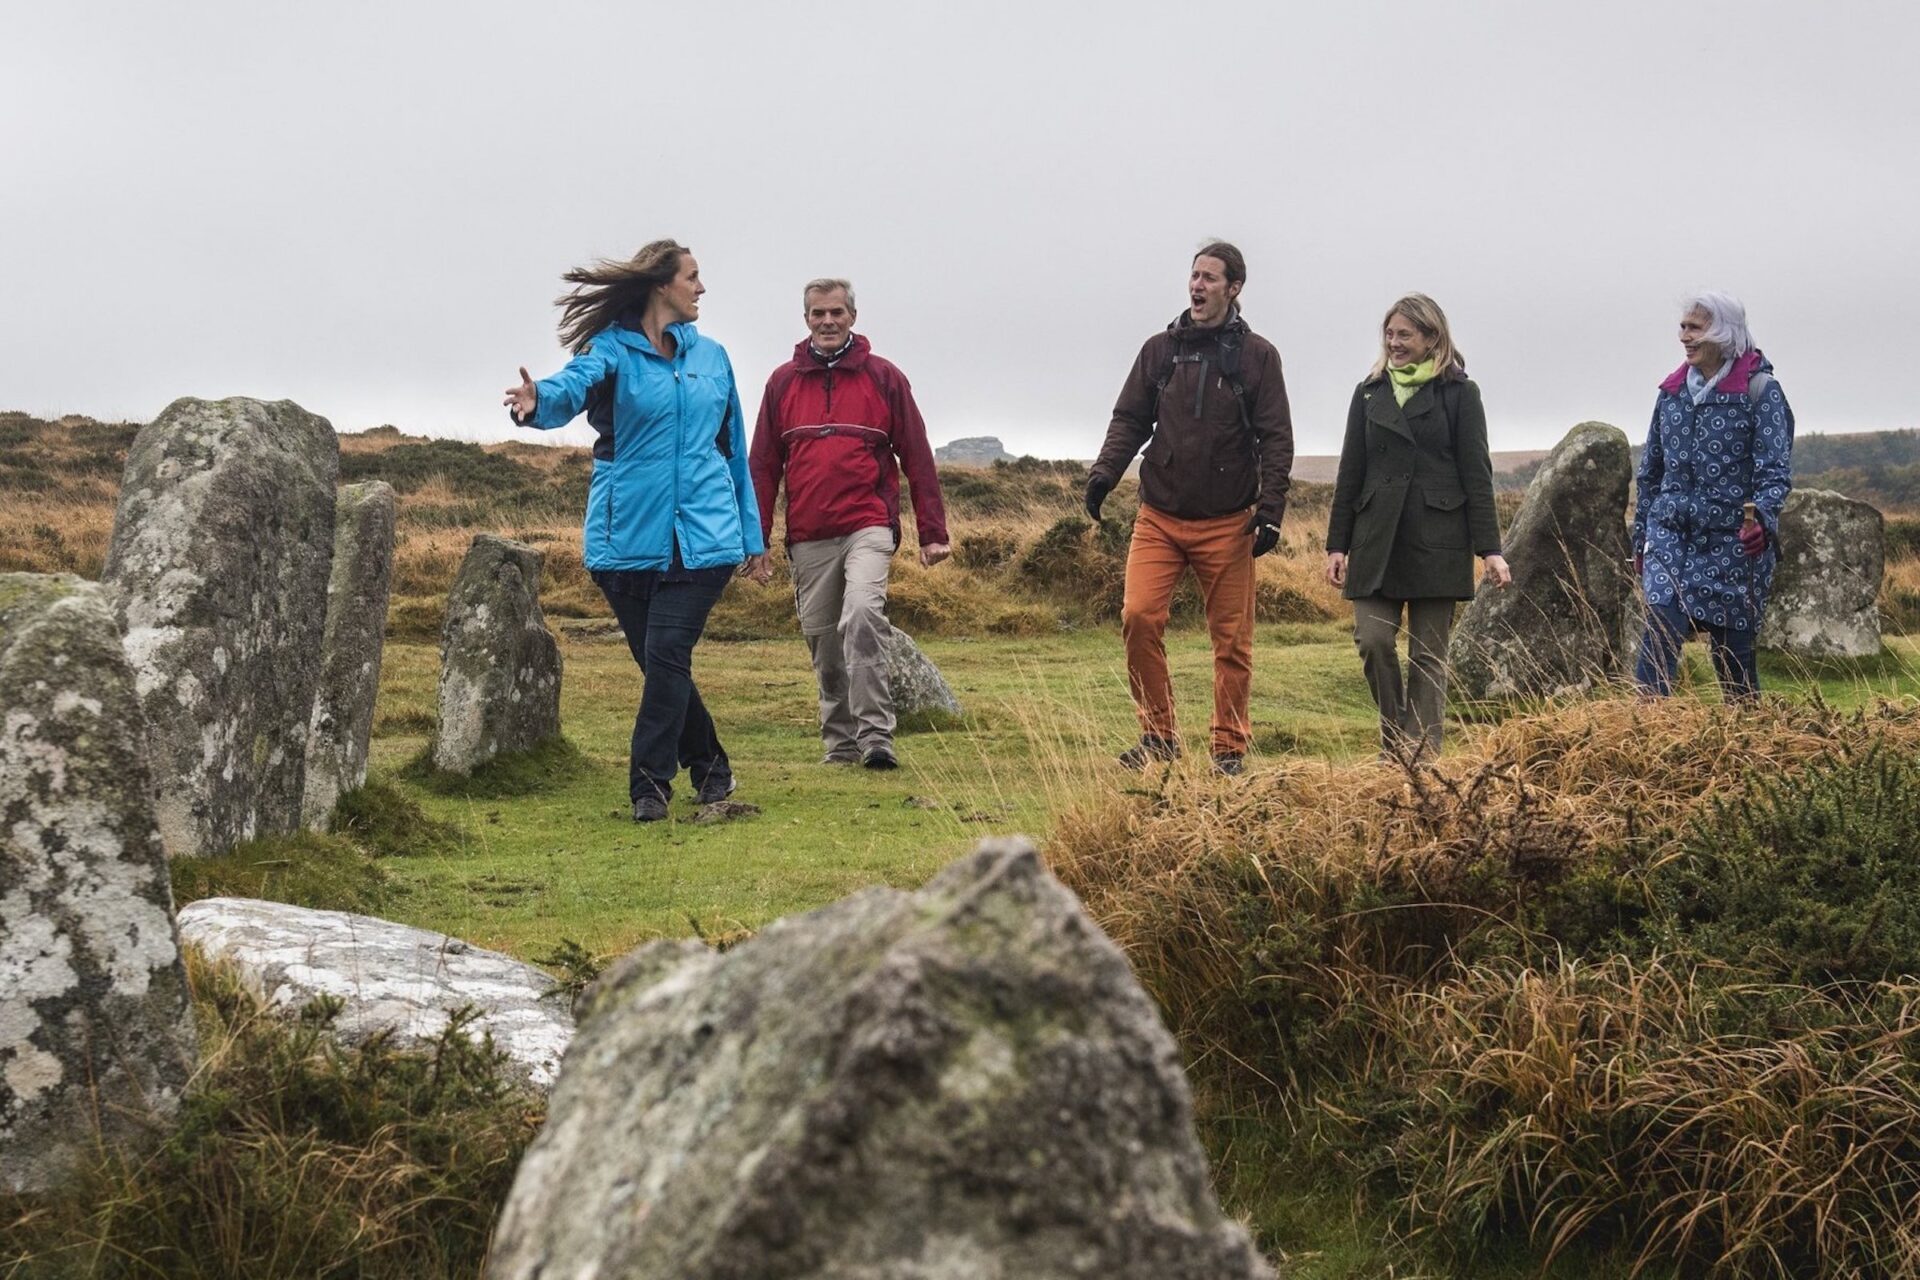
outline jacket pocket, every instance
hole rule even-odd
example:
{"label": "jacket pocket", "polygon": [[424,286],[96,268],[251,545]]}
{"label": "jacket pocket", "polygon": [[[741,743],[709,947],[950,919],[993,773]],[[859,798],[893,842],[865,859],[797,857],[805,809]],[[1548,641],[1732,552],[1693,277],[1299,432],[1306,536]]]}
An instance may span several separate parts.
{"label": "jacket pocket", "polygon": [[1422,530],[1429,545],[1442,548],[1465,548],[1467,544],[1467,529],[1464,492],[1439,491],[1423,493],[1425,508]]}

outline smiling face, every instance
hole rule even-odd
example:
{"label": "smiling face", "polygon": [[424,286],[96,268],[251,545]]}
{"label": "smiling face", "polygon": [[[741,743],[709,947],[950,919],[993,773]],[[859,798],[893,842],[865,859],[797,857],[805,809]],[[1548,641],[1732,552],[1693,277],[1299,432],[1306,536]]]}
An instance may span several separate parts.
{"label": "smiling face", "polygon": [[856,315],[844,289],[835,289],[809,293],[806,297],[805,321],[809,330],[812,347],[824,353],[837,352],[848,340]]}
{"label": "smiling face", "polygon": [[1192,324],[1203,328],[1219,326],[1226,320],[1230,306],[1240,293],[1242,284],[1228,281],[1226,262],[1209,255],[1200,255],[1194,259],[1189,279],[1190,315]]}
{"label": "smiling face", "polygon": [[1430,355],[1434,346],[1434,339],[1423,332],[1410,320],[1398,311],[1389,316],[1383,329],[1383,338],[1389,366],[1396,367],[1420,363]]}
{"label": "smiling face", "polygon": [[1696,307],[1681,318],[1678,334],[1686,356],[1686,363],[1709,377],[1717,371],[1725,358],[1722,348],[1705,337],[1712,323],[1711,317],[1701,308]]}
{"label": "smiling face", "polygon": [[674,279],[656,289],[653,297],[667,310],[669,323],[694,321],[698,318],[700,297],[706,290],[700,279],[698,263],[691,253],[683,253]]}

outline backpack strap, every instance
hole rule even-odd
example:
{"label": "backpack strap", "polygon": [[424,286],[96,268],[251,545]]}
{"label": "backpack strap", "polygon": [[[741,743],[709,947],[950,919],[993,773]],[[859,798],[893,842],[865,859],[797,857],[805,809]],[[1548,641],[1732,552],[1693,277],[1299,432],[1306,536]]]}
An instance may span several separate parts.
{"label": "backpack strap", "polygon": [[[1251,431],[1251,422],[1247,404],[1247,389],[1240,370],[1242,344],[1240,333],[1223,334],[1216,342],[1219,375],[1233,394],[1242,425]],[[1209,357],[1200,353],[1181,353],[1176,343],[1174,352],[1155,378],[1153,392],[1153,420],[1158,425],[1160,398],[1179,364],[1205,364]]]}
{"label": "backpack strap", "polygon": [[1757,407],[1763,398],[1767,389],[1774,381],[1772,374],[1758,370],[1749,376],[1747,388],[1747,396],[1750,407]]}

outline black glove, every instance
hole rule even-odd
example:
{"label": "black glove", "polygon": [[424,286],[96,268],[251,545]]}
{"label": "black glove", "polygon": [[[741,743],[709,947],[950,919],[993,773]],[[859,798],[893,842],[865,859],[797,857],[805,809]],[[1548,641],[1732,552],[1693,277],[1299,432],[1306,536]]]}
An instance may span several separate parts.
{"label": "black glove", "polygon": [[1280,538],[1280,528],[1277,521],[1270,522],[1257,512],[1250,519],[1244,531],[1253,535],[1252,556],[1257,558],[1271,552],[1278,545]]}
{"label": "black glove", "polygon": [[1097,524],[1101,519],[1101,508],[1106,498],[1115,486],[1115,482],[1096,474],[1089,477],[1085,492],[1084,503],[1085,509],[1090,519]]}

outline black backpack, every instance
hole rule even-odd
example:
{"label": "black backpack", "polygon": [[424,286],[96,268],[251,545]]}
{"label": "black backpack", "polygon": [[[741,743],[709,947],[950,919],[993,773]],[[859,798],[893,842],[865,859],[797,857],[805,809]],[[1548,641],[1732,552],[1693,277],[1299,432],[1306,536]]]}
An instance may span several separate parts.
{"label": "black backpack", "polygon": [[[1232,392],[1242,425],[1252,431],[1247,402],[1247,390],[1240,368],[1243,332],[1229,329],[1218,337],[1214,349],[1219,358],[1219,375]],[[1153,397],[1153,421],[1158,424],[1160,398],[1180,364],[1206,364],[1210,356],[1203,352],[1182,352],[1176,342],[1174,353],[1155,379]]]}

